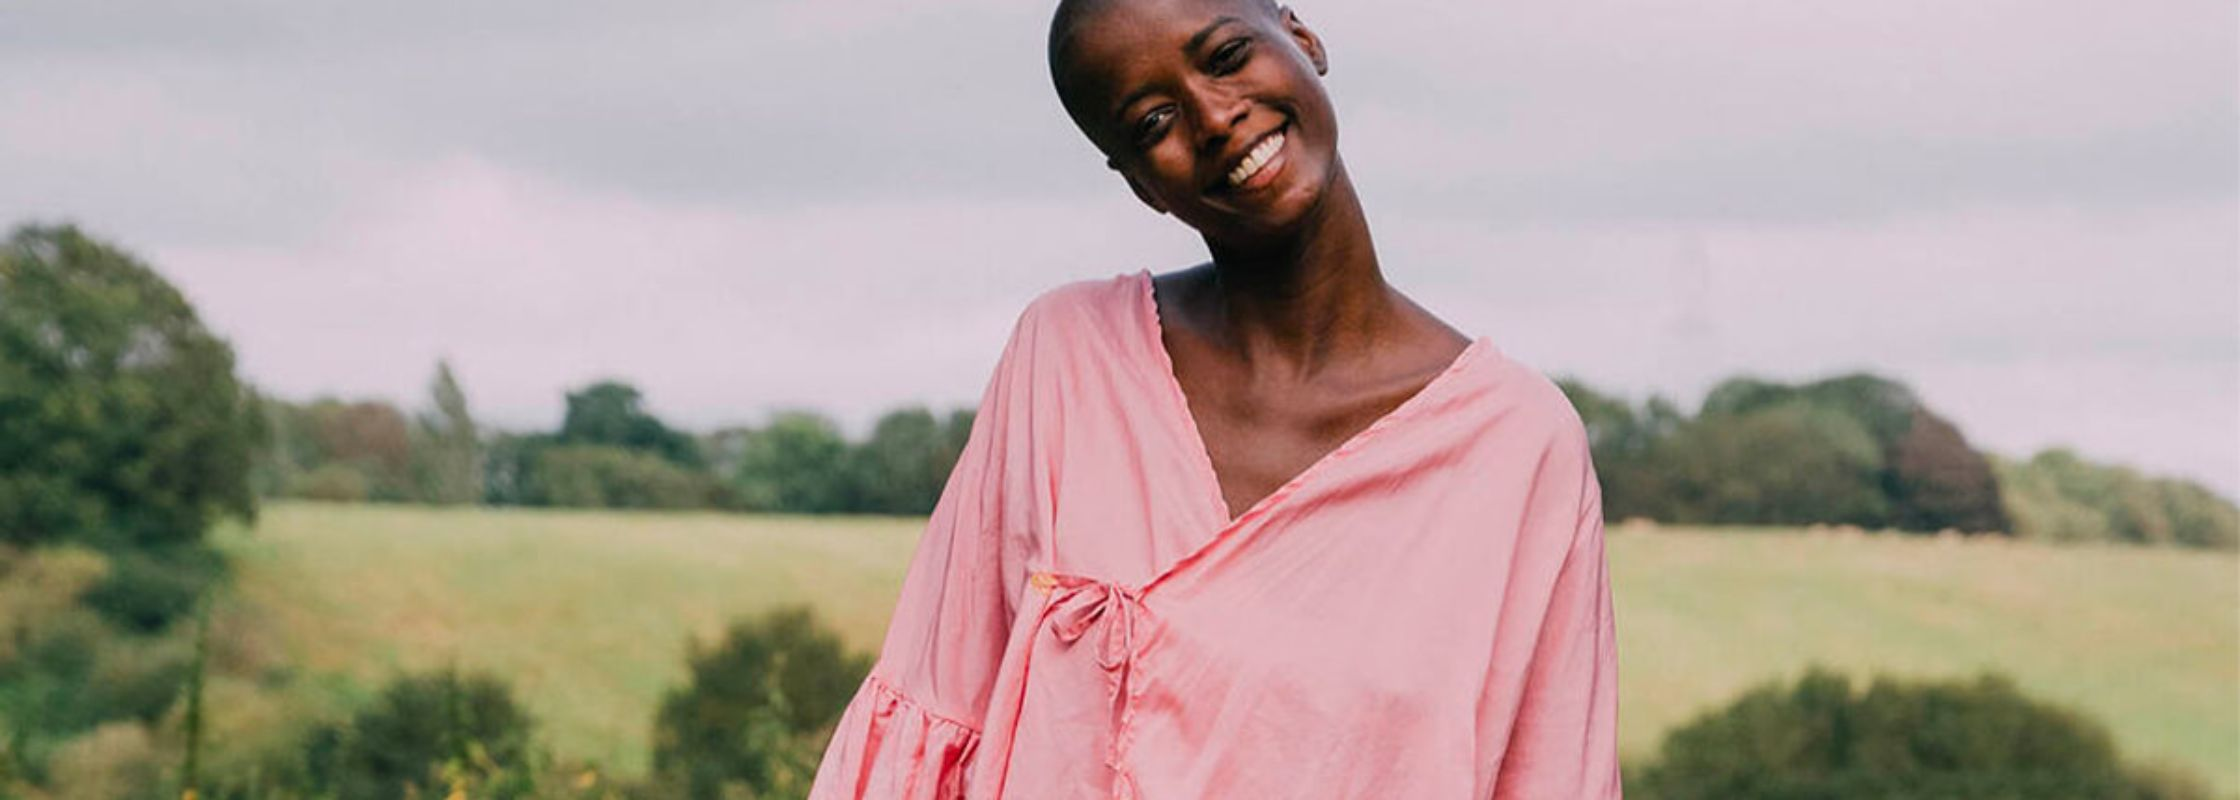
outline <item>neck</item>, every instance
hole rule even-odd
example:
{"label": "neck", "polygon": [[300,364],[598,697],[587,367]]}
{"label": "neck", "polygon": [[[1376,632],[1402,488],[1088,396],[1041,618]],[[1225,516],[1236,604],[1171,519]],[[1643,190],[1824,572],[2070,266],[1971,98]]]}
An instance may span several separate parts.
{"label": "neck", "polygon": [[1213,256],[1211,284],[1203,295],[1202,321],[1215,341],[1249,365],[1263,365],[1304,379],[1332,364],[1367,355],[1399,318],[1394,298],[1382,275],[1361,204],[1341,164],[1332,165],[1336,171],[1324,197],[1293,234],[1244,245],[1206,241]]}

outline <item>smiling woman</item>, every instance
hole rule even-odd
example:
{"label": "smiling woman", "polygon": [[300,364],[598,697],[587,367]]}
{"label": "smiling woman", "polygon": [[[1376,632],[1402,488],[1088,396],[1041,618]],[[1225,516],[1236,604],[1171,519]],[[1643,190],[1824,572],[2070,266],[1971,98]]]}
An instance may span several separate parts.
{"label": "smiling woman", "polygon": [[1361,206],[1338,154],[1336,115],[1320,80],[1330,66],[1322,40],[1292,11],[1260,0],[1078,0],[1062,3],[1051,26],[1051,74],[1066,111],[1140,200],[1197,231],[1212,260],[1158,276],[1144,270],[1046,291],[1022,312],[982,398],[974,429],[921,540],[878,661],[839,723],[816,780],[815,798],[1260,798],[1603,798],[1620,796],[1615,746],[1616,657],[1597,483],[1579,416],[1541,373],[1448,326],[1384,282]]}

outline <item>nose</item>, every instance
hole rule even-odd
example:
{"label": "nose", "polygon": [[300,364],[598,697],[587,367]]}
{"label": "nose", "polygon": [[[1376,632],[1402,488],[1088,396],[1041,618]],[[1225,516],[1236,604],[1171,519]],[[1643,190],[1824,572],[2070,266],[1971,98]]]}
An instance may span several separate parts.
{"label": "nose", "polygon": [[1201,152],[1218,152],[1226,146],[1238,126],[1249,113],[1249,104],[1243,95],[1217,86],[1201,85],[1191,91],[1189,105],[1198,139],[1197,144]]}

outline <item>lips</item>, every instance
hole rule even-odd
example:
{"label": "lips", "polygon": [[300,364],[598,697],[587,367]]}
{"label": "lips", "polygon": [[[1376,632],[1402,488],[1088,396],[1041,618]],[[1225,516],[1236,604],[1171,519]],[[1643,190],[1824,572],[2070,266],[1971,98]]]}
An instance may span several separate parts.
{"label": "lips", "polygon": [[1260,177],[1285,149],[1287,143],[1288,123],[1261,136],[1243,154],[1233,157],[1228,170],[1208,188],[1216,192],[1225,192],[1247,188],[1253,184],[1255,178]]}
{"label": "lips", "polygon": [[1232,188],[1242,185],[1259,172],[1275,154],[1282,149],[1285,139],[1285,133],[1280,129],[1262,138],[1247,154],[1243,161],[1230,170],[1227,176],[1228,183]]}

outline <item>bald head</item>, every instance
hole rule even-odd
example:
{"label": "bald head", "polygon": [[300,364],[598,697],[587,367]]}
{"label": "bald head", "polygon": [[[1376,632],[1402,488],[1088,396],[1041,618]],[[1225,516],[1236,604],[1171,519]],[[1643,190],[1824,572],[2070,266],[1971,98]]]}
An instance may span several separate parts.
{"label": "bald head", "polygon": [[[1078,120],[1080,112],[1075,95],[1079,82],[1072,73],[1072,50],[1080,34],[1092,29],[1098,18],[1106,12],[1119,8],[1152,4],[1156,0],[1059,0],[1048,31],[1047,58],[1053,84],[1063,107]],[[1229,4],[1249,13],[1264,15],[1270,21],[1281,19],[1282,7],[1274,0],[1228,0]]]}

